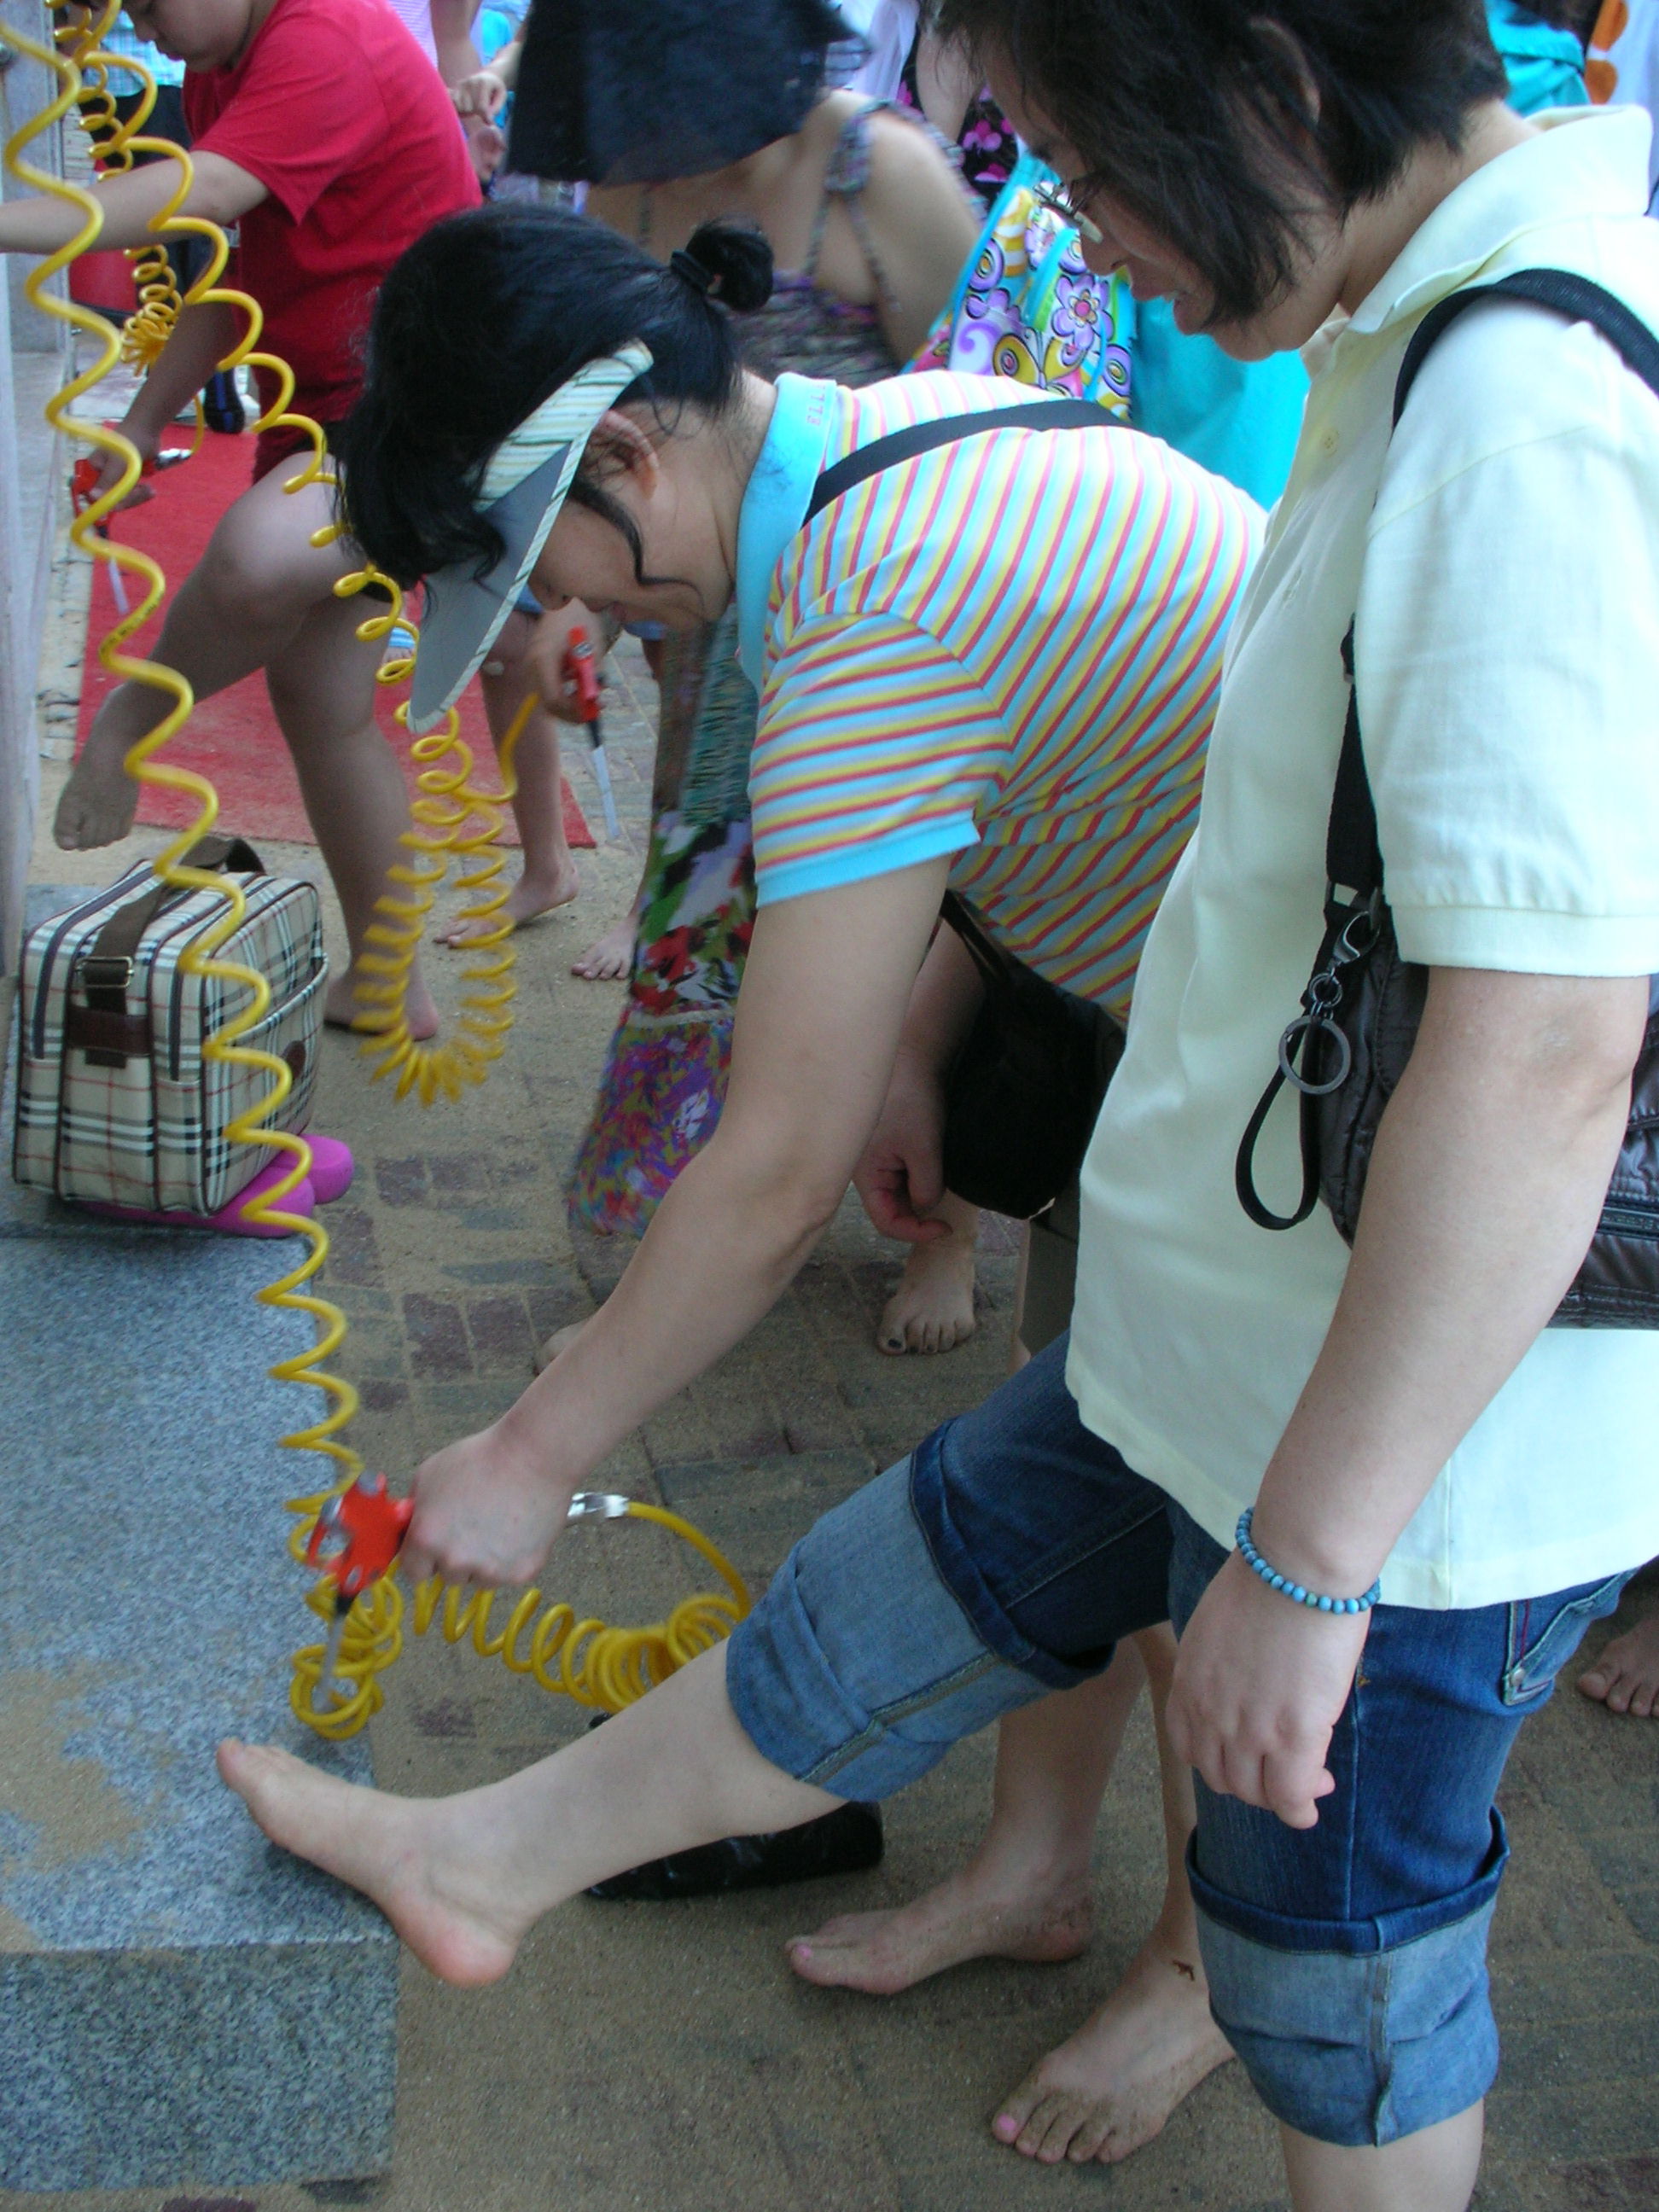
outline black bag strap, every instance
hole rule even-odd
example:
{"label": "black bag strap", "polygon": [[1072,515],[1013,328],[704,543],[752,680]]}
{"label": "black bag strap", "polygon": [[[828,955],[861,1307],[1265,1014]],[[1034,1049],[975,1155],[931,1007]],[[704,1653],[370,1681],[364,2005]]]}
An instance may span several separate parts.
{"label": "black bag strap", "polygon": [[[1494,299],[1516,299],[1553,310],[1571,320],[1589,322],[1620,354],[1627,367],[1659,397],[1659,337],[1618,297],[1589,279],[1565,270],[1541,267],[1518,270],[1487,284],[1466,288],[1441,301],[1423,317],[1407,349],[1395,386],[1392,421],[1397,427],[1419,373],[1434,344],[1449,325],[1468,310]],[[1327,884],[1352,890],[1361,904],[1382,888],[1382,866],[1374,805],[1364,760],[1353,670],[1354,626],[1351,621],[1340,649],[1350,688],[1348,707],[1327,836]]]}
{"label": "black bag strap", "polygon": [[[1279,1040],[1279,1065],[1249,1120],[1235,1160],[1235,1185],[1243,1210],[1258,1227],[1287,1231],[1310,1218],[1320,1190],[1319,1102],[1347,1078],[1349,1046],[1334,1018],[1347,993],[1349,971],[1364,958],[1382,927],[1383,868],[1374,804],[1364,758],[1354,666],[1354,623],[1351,620],[1340,647],[1349,697],[1326,838],[1326,930],[1298,1017]],[[1590,324],[1613,346],[1629,368],[1659,396],[1659,338],[1621,300],[1587,278],[1559,269],[1533,268],[1455,292],[1426,313],[1407,347],[1395,386],[1391,423],[1397,427],[1418,374],[1435,343],[1460,315],[1491,299],[1517,299]],[[1287,1081],[1299,1094],[1302,1186],[1293,1212],[1278,1215],[1261,1198],[1253,1176],[1255,1149],[1270,1109]]]}
{"label": "black bag strap", "polygon": [[1013,957],[991,936],[974,908],[956,890],[946,889],[941,905],[940,920],[958,935],[988,987],[1008,977]]}
{"label": "black bag strap", "polygon": [[1006,428],[1048,430],[1123,425],[1120,417],[1092,403],[1077,400],[1048,399],[915,423],[870,442],[823,471],[818,477],[804,521],[810,523],[823,509],[868,477],[946,444]]}

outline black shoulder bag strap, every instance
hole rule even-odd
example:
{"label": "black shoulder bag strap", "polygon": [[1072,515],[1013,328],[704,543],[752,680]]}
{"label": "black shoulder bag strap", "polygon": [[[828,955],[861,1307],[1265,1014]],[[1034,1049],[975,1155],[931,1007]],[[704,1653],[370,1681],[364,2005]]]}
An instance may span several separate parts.
{"label": "black shoulder bag strap", "polygon": [[[1124,426],[1121,416],[1089,401],[1050,398],[916,423],[878,439],[849,454],[818,476],[802,527],[835,501],[869,477],[945,445],[1002,428],[1017,428],[1042,430]],[[964,901],[948,890],[940,914],[959,935],[988,986],[1010,973],[1009,959]]]}
{"label": "black shoulder bag strap", "polygon": [[946,444],[999,429],[1014,428],[1043,430],[1123,426],[1121,417],[1090,402],[1053,398],[918,422],[872,441],[825,470],[818,477],[803,523],[809,523],[828,506],[868,477]]}
{"label": "black shoulder bag strap", "polygon": [[[1346,996],[1348,971],[1370,951],[1382,929],[1383,869],[1374,804],[1364,758],[1354,671],[1354,623],[1351,620],[1340,646],[1349,699],[1326,838],[1326,931],[1299,1014],[1279,1038],[1279,1066],[1249,1121],[1236,1161],[1236,1189],[1245,1214],[1260,1227],[1282,1231],[1297,1226],[1311,1214],[1321,1192],[1317,1101],[1341,1086],[1350,1070],[1352,1048],[1334,1017]],[[1453,293],[1425,313],[1407,346],[1395,385],[1391,427],[1397,427],[1424,360],[1448,326],[1467,310],[1494,299],[1516,299],[1592,325],[1659,398],[1659,337],[1620,299],[1585,277],[1561,270],[1534,268]],[[1254,1180],[1254,1153],[1268,1113],[1286,1081],[1301,1093],[1300,1131],[1303,1182],[1296,1211],[1277,1215],[1262,1202]]]}

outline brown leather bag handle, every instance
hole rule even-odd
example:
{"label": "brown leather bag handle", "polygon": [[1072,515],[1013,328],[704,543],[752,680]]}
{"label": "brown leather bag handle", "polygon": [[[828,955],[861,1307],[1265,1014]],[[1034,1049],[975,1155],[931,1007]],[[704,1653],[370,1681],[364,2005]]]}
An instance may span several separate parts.
{"label": "brown leather bag handle", "polygon": [[[159,879],[143,896],[124,904],[114,913],[76,964],[88,1006],[118,1016],[125,1012],[125,994],[132,977],[134,958],[144,934],[167,903],[179,894],[176,885]],[[264,863],[251,846],[239,837],[215,834],[203,838],[184,856],[184,866],[202,870],[264,873]]]}

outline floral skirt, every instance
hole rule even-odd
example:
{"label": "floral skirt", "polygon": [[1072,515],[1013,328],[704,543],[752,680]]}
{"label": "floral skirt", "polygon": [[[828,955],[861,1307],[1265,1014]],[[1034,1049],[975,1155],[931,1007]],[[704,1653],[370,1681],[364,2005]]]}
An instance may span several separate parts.
{"label": "floral skirt", "polygon": [[720,823],[690,823],[671,811],[653,823],[642,913],[627,1006],[610,1048],[593,1116],[573,1169],[568,1200],[573,1219],[601,1234],[642,1233],[660,1199],[718,1122],[726,1092],[737,994],[755,917],[752,840],[747,817]]}

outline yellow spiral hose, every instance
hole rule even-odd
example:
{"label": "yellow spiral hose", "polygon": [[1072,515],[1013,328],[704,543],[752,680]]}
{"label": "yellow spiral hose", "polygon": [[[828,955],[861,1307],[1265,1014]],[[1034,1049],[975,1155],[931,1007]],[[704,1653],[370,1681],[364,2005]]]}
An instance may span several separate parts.
{"label": "yellow spiral hose", "polygon": [[[626,1516],[657,1523],[692,1546],[723,1578],[730,1595],[701,1591],[678,1603],[663,1623],[639,1628],[612,1626],[594,1617],[580,1618],[567,1601],[544,1604],[541,1589],[529,1587],[514,1598],[498,1628],[491,1626],[499,1591],[459,1589],[434,1575],[414,1591],[412,1626],[422,1636],[436,1622],[447,1642],[469,1641],[479,1656],[498,1658],[514,1674],[532,1676],[549,1693],[568,1695],[583,1706],[614,1712],[632,1703],[700,1653],[727,1637],[750,1607],[742,1578],[714,1545],[690,1523],[669,1510],[630,1500]],[[402,1652],[404,1598],[393,1572],[373,1586],[354,1607],[334,1670],[336,1703],[323,1708],[316,1703],[326,1650],[323,1642],[303,1647],[295,1656],[289,1700],[296,1716],[325,1738],[340,1741],[356,1733],[384,1702],[380,1677]],[[324,1583],[308,1601],[323,1620],[333,1618],[331,1587]],[[343,1698],[337,1686],[343,1680],[352,1686]]]}
{"label": "yellow spiral hose", "polygon": [[[171,702],[162,720],[125,756],[125,771],[143,785],[189,793],[198,811],[151,865],[157,878],[179,890],[216,893],[224,910],[179,956],[185,973],[244,988],[246,1003],[202,1044],[204,1060],[262,1071],[271,1087],[223,1130],[228,1142],[285,1155],[284,1175],[244,1207],[247,1218],[300,1235],[307,1247],[301,1265],[255,1294],[266,1307],[308,1315],[316,1332],[310,1347],[270,1369],[274,1379],[307,1384],[325,1395],[323,1417],[280,1440],[330,1462],[328,1486],[289,1499],[291,1554],[301,1562],[322,1506],[362,1474],[362,1459],[341,1435],[359,1408],[356,1388],[326,1367],[347,1334],[344,1313],[313,1289],[330,1245],[321,1224],[282,1207],[312,1169],[306,1138],[270,1126],[293,1084],[286,1061],[240,1042],[270,1009],[270,986],[257,970],[213,957],[241,925],[246,902],[235,878],[185,866],[182,857],[217,821],[219,799],[207,778],[156,759],[193,709],[191,687],[175,670],[121,649],[161,602],[167,580],[155,559],[99,532],[139,479],[140,455],[121,432],[70,410],[122,357],[123,345],[104,319],[48,291],[49,280],[98,241],[102,212],[94,195],[27,162],[24,149],[77,106],[108,131],[106,166],[128,167],[134,149],[173,161],[176,188],[149,224],[157,243],[135,250],[152,288],[126,357],[149,365],[184,305],[231,304],[246,318],[242,338],[220,367],[257,366],[275,379],[277,395],[253,427],[302,432],[312,453],[284,489],[335,485],[320,426],[289,408],[295,381],[285,362],[256,349],[264,315],[251,295],[219,284],[229,249],[218,225],[180,212],[194,178],[189,155],[171,142],[142,136],[155,88],[141,63],[121,57],[144,91],[125,127],[115,118],[100,43],[119,0],[106,0],[100,13],[46,46],[7,25],[8,42],[56,74],[57,96],[5,143],[3,164],[21,182],[76,209],[82,221],[74,238],[32,271],[24,290],[40,311],[97,340],[99,357],[46,403],[52,428],[122,463],[119,478],[72,519],[70,536],[81,552],[143,581],[143,593],[99,643],[99,661],[113,677],[160,689]],[[404,842],[412,854],[378,905],[357,995],[375,1078],[394,1073],[398,1097],[414,1091],[424,1103],[483,1080],[510,1030],[513,957],[498,839],[503,804],[514,795],[513,751],[536,700],[529,695],[501,746],[500,790],[478,791],[453,709],[441,729],[414,741],[419,793]],[[432,1577],[416,1592],[415,1632],[424,1634],[442,1606],[441,1632],[584,1704],[616,1711],[727,1633],[749,1607],[743,1582],[713,1546],[679,1516],[635,1502],[629,1513],[672,1528],[714,1566],[732,1595],[697,1594],[656,1626],[628,1630],[584,1619],[531,1590],[520,1596],[498,1633],[489,1630],[494,1593],[462,1594]],[[347,1624],[334,1675],[354,1684],[350,1697],[316,1705],[324,1647],[307,1646],[295,1656],[289,1700],[301,1720],[330,1739],[354,1735],[384,1701],[380,1677],[402,1651],[403,1595],[390,1573],[359,1599]],[[471,944],[458,1036],[441,1046],[412,1038],[404,1008],[416,947],[452,852],[476,863],[457,883],[473,899],[459,919],[487,925]],[[414,637],[398,586],[368,566],[335,586],[342,598],[379,586],[391,604],[358,627],[364,641],[386,639],[399,624]],[[161,241],[168,234],[205,238],[209,263],[180,302]],[[412,653],[384,662],[378,680],[400,683],[413,667]],[[325,1618],[333,1612],[331,1585],[321,1583],[307,1601]],[[341,535],[337,520],[313,535],[319,547]]]}

